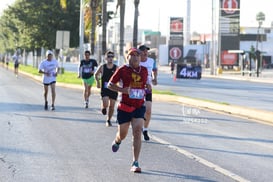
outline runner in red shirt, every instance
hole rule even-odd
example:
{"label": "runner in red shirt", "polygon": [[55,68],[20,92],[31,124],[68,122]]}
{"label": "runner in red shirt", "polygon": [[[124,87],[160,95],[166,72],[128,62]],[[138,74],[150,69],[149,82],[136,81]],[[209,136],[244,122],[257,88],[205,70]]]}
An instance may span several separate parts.
{"label": "runner in red shirt", "polygon": [[[141,172],[141,169],[138,164],[138,160],[141,148],[141,142],[142,129],[144,121],[144,115],[146,109],[144,105],[145,92],[145,88],[151,89],[151,85],[147,84],[148,72],[146,68],[140,65],[140,51],[135,48],[131,48],[128,53],[127,58],[130,65],[125,65],[119,68],[111,78],[108,85],[108,88],[114,91],[122,92],[122,97],[120,102],[118,106],[117,112],[118,130],[115,139],[112,144],[112,151],[116,153],[122,140],[126,138],[129,129],[130,123],[132,127],[133,139],[133,163],[131,169],[132,172]],[[118,85],[119,81],[122,84]]]}

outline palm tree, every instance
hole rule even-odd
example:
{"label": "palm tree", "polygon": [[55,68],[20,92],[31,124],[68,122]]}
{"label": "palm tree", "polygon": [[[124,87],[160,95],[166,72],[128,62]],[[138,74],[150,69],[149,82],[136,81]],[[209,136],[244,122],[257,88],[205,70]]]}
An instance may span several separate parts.
{"label": "palm tree", "polygon": [[141,0],[134,0],[135,9],[134,16],[134,21],[133,36],[133,47],[137,47],[138,35],[138,20],[139,12],[138,8],[140,1]]}
{"label": "palm tree", "polygon": [[120,35],[119,52],[119,58],[120,64],[123,64],[124,56],[124,26],[125,22],[124,24],[125,8],[125,0],[118,0],[116,7],[116,11],[117,10],[119,6],[120,10]]}
{"label": "palm tree", "polygon": [[95,38],[96,26],[97,25],[96,20],[97,8],[99,4],[98,0],[92,0],[90,1],[91,13],[91,19],[92,17],[91,27],[90,40],[91,54],[94,55],[95,42]]}
{"label": "palm tree", "polygon": [[102,54],[105,54],[106,50],[106,36],[107,20],[108,16],[107,11],[107,0],[102,0]]}

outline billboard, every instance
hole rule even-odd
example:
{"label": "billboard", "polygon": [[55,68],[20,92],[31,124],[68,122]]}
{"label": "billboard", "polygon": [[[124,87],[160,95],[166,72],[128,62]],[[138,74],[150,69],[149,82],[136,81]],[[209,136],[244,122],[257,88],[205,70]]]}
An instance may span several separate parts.
{"label": "billboard", "polygon": [[219,18],[220,25],[219,30],[221,38],[220,36],[221,43],[220,41],[221,54],[221,65],[232,65],[236,64],[237,60],[236,61],[232,60],[233,61],[223,60],[222,58],[229,57],[233,57],[233,55],[230,55],[226,52],[229,50],[239,50],[240,48],[240,0],[220,0],[220,14]]}
{"label": "billboard", "polygon": [[222,51],[221,57],[221,61],[222,65],[235,65],[238,59],[238,54],[236,53],[230,53],[227,51]]}
{"label": "billboard", "polygon": [[170,17],[170,36],[182,36],[183,38],[183,18],[181,17]]}

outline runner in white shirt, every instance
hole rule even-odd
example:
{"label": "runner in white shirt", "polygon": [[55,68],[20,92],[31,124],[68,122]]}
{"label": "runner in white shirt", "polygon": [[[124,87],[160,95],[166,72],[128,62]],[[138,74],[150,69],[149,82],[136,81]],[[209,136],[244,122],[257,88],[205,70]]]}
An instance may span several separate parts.
{"label": "runner in white shirt", "polygon": [[40,63],[39,68],[39,73],[42,73],[43,75],[44,92],[44,96],[45,102],[44,109],[47,110],[48,110],[48,102],[47,98],[48,94],[48,86],[52,87],[51,88],[51,92],[52,100],[51,110],[55,110],[55,103],[56,93],[55,88],[56,82],[56,78],[58,74],[59,69],[58,62],[57,60],[53,59],[53,52],[49,50],[46,53],[47,59],[44,60]]}
{"label": "runner in white shirt", "polygon": [[[148,50],[150,50],[150,48],[144,45],[140,45],[138,48],[141,52],[141,60],[140,65],[146,67],[148,71],[148,84],[158,85],[157,84],[157,72],[156,61],[152,58],[148,57]],[[144,140],[148,141],[150,139],[148,133],[148,128],[150,121],[151,117],[152,103],[152,90],[146,90],[145,103],[146,109],[145,116],[144,121],[145,119],[143,130]]]}

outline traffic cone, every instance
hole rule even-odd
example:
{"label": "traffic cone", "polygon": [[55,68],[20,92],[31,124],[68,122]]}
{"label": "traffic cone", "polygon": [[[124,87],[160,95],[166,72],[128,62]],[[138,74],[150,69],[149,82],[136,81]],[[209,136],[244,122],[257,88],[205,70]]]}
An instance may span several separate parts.
{"label": "traffic cone", "polygon": [[173,80],[176,81],[176,75],[174,75]]}

